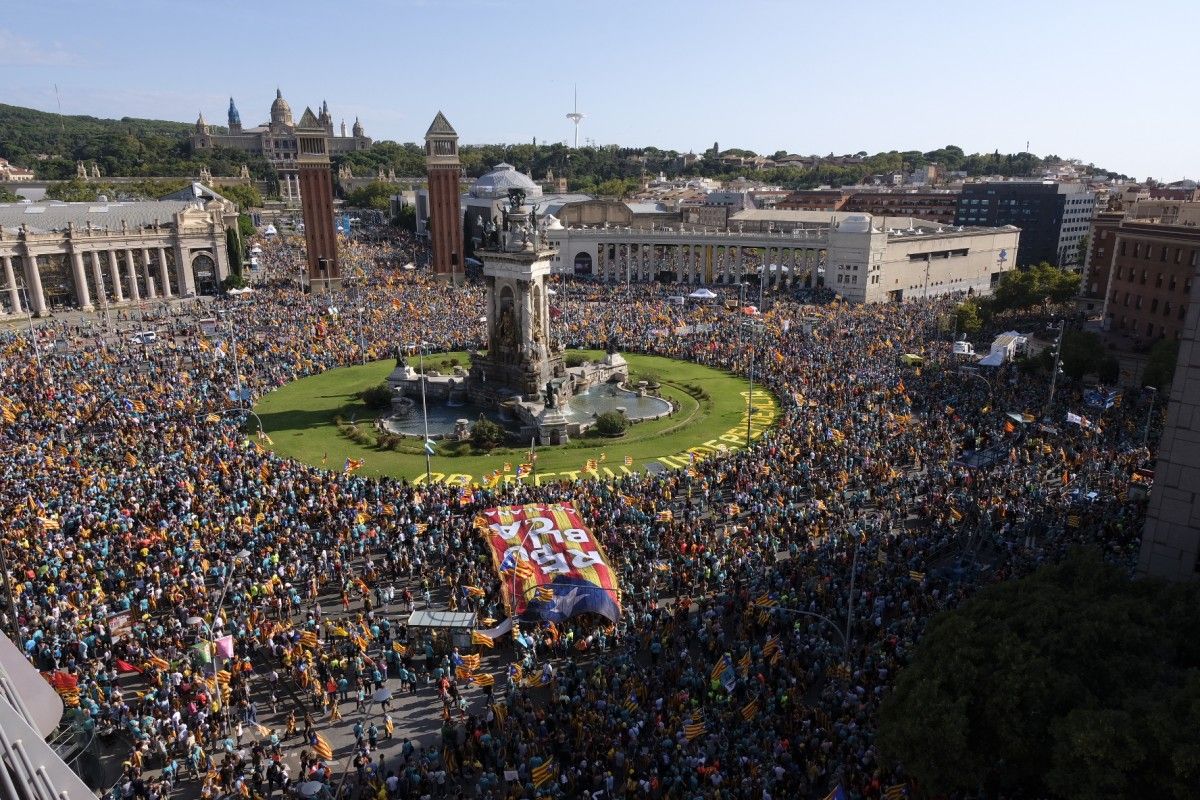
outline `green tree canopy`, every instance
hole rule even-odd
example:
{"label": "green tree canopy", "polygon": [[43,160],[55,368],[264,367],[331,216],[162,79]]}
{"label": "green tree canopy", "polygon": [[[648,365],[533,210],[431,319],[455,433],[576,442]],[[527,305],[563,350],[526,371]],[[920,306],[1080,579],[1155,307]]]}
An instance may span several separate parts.
{"label": "green tree canopy", "polygon": [[1058,303],[1068,301],[1078,293],[1081,278],[1079,274],[1057,268],[1043,261],[1036,266],[1004,273],[992,294],[990,302],[996,311],[1031,307],[1045,302]]}
{"label": "green tree canopy", "polygon": [[957,331],[966,334],[973,334],[978,333],[983,323],[978,306],[974,301],[968,300],[958,305],[956,312]]}
{"label": "green tree canopy", "polygon": [[1170,386],[1175,372],[1180,346],[1179,341],[1163,339],[1156,342],[1150,349],[1143,376],[1143,384],[1157,388],[1161,393],[1165,393]]}
{"label": "green tree canopy", "polygon": [[215,189],[219,194],[236,203],[242,212],[254,208],[262,208],[264,199],[258,189],[252,184],[248,185],[242,184],[233,184]]}
{"label": "green tree canopy", "polygon": [[390,199],[397,191],[396,187],[389,183],[378,181],[374,181],[347,194],[344,205],[349,208],[357,208],[381,210],[388,210]]}
{"label": "green tree canopy", "polygon": [[932,793],[984,789],[1011,796],[1068,798],[1192,798],[1200,776],[1200,643],[1200,583],[1182,585],[1130,580],[1123,571],[1104,563],[1096,552],[1075,552],[1064,563],[1043,568],[1029,577],[989,586],[959,608],[935,617],[882,707],[878,742],[885,759],[898,760]]}

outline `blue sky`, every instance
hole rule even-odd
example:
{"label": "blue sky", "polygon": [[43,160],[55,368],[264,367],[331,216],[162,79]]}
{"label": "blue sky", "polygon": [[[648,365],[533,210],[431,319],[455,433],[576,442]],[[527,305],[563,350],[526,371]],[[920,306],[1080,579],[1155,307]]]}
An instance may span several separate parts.
{"label": "blue sky", "polygon": [[361,118],[370,137],[417,141],[440,108],[467,143],[569,140],[572,85],[578,84],[580,110],[586,113],[580,140],[700,151],[712,145],[808,153],[928,149],[956,143],[968,151],[1021,151],[1072,156],[1143,178],[1200,177],[1194,55],[1200,23],[1200,1],[1168,0],[1142,5],[1104,0],[1031,2],[903,2],[812,3],[801,0],[608,0],[539,2],[471,0],[365,0],[266,2],[239,0],[5,0],[0,18],[0,102],[56,111],[56,82],[64,113],[163,118],[192,122],[200,109],[212,122],[222,122],[232,93],[246,125],[265,120],[277,84],[296,113],[327,98],[335,120]]}

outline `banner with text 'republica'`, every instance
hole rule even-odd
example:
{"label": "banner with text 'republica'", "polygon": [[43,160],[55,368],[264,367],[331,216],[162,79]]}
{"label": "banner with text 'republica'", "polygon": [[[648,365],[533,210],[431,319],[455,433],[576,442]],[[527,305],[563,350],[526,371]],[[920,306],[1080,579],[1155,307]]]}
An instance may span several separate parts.
{"label": "banner with text 'republica'", "polygon": [[532,612],[549,621],[559,621],[581,613],[596,613],[616,622],[620,615],[620,591],[615,572],[611,569],[602,547],[586,526],[572,502],[498,507],[485,510],[474,522],[489,544],[506,603],[515,615]]}

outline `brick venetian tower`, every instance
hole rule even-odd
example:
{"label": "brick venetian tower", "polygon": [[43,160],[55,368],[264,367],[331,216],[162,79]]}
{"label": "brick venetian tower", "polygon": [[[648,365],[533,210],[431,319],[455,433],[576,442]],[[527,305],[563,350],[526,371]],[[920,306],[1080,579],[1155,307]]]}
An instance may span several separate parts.
{"label": "brick venetian tower", "polygon": [[464,275],[463,254],[462,213],[460,207],[460,184],[461,166],[458,153],[458,135],[440,110],[425,134],[428,194],[429,200],[428,221],[433,252],[433,266],[436,277],[450,282],[461,283]]}
{"label": "brick venetian tower", "polygon": [[341,279],[337,253],[337,243],[333,219],[333,189],[329,155],[326,149],[326,130],[311,110],[307,108],[296,127],[298,143],[297,163],[307,252],[309,291],[328,291],[340,287]]}

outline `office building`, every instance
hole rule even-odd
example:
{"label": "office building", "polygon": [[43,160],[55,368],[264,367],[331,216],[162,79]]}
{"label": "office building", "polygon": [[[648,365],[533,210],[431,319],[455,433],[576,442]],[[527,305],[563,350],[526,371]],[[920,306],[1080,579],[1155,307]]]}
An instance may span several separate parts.
{"label": "office building", "polygon": [[1063,267],[1078,267],[1083,256],[1095,206],[1095,193],[1081,184],[1041,181],[1037,182],[997,181],[964,184],[954,220],[955,225],[992,227],[1012,224],[1022,230],[1018,267],[1023,267],[1044,262]]}

